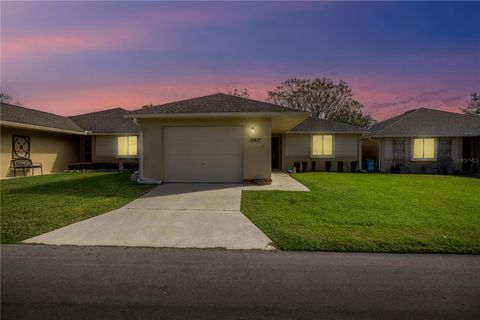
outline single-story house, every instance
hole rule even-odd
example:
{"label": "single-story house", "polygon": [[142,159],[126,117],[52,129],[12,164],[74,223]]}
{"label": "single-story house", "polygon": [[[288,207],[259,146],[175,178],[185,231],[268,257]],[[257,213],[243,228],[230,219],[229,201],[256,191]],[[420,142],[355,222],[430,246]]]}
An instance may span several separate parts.
{"label": "single-story house", "polygon": [[270,181],[272,170],[283,170],[297,162],[318,161],[317,171],[325,167],[324,161],[330,160],[335,163],[337,159],[359,161],[361,137],[363,129],[330,121],[309,119],[307,113],[289,109],[281,106],[219,93],[212,95],[143,108],[129,113],[124,117],[131,118],[139,126],[140,164],[140,178],[168,182],[239,182],[260,179]]}
{"label": "single-story house", "polygon": [[38,162],[42,163],[44,172],[60,172],[68,169],[69,164],[78,161],[80,152],[79,146],[80,136],[84,135],[85,131],[69,118],[53,114],[3,103],[2,102],[0,113],[1,138],[0,171],[0,177],[5,177],[14,176],[11,167],[11,160],[17,158],[31,158],[33,162]]}
{"label": "single-story house", "polygon": [[425,108],[419,108],[407,112],[401,115],[380,122],[370,129],[364,141],[364,156],[373,157],[378,163],[379,170],[384,172],[441,173],[480,173],[480,116],[468,115]]}
{"label": "single-story house", "polygon": [[43,164],[44,172],[60,172],[70,168],[82,168],[86,164],[108,163],[118,167],[139,167],[141,180],[161,182],[239,182],[259,179],[270,181],[272,170],[286,170],[292,167],[316,171],[357,171],[365,158],[378,161],[380,171],[390,171],[392,167],[407,168],[411,172],[430,172],[429,168],[440,168],[442,172],[458,171],[478,172],[478,163],[464,161],[480,158],[480,117],[470,116],[428,109],[419,109],[379,123],[370,130],[338,122],[310,118],[307,113],[264,102],[219,93],[212,95],[153,106],[131,111],[119,108],[67,117],[2,103],[0,115],[1,139],[1,177],[12,176],[11,159],[26,157]]}

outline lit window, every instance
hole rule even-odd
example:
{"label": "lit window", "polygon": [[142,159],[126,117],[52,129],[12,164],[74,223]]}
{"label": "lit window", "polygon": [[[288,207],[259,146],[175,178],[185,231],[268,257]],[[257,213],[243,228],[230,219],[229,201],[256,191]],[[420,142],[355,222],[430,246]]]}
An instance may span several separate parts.
{"label": "lit window", "polygon": [[312,156],[315,157],[321,157],[332,156],[333,154],[333,136],[331,135],[313,135],[312,138]]}
{"label": "lit window", "polygon": [[137,136],[119,136],[118,139],[118,153],[117,151],[118,156],[137,156]]}
{"label": "lit window", "polygon": [[435,159],[435,139],[433,138],[418,138],[413,140],[413,158],[416,159]]}

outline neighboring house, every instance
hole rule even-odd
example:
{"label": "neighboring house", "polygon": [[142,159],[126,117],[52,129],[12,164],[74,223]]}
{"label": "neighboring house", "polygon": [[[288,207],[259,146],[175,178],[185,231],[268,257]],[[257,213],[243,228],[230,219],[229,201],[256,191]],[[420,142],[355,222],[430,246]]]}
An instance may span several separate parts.
{"label": "neighboring house", "polygon": [[[396,171],[418,173],[428,173],[435,172],[444,173],[463,172],[467,173],[480,172],[480,117],[424,108],[418,108],[379,123],[369,130],[368,137],[364,145],[369,145],[372,150],[377,150],[376,159],[379,164],[379,170],[385,172]],[[376,149],[373,144],[379,144]]]}
{"label": "neighboring house", "polygon": [[471,173],[480,171],[480,117],[421,108],[379,123],[370,130],[338,122],[309,118],[307,113],[267,103],[224,94],[216,94],[149,107],[133,111],[117,108],[69,117],[65,117],[3,103],[0,114],[1,136],[1,177],[11,176],[10,163],[12,158],[26,157],[43,164],[44,172],[62,172],[72,164],[107,163],[116,168],[119,164],[140,166],[140,179],[148,181],[175,182],[239,182],[259,179],[270,181],[272,170],[284,170],[297,164],[307,164],[307,171],[354,171],[359,169],[363,159],[376,160],[379,171],[390,172],[393,167],[402,172],[439,172],[443,173],[462,172]]}
{"label": "neighboring house", "polygon": [[1,103],[0,119],[1,133],[0,177],[13,176],[10,166],[11,159],[25,157],[30,158],[35,162],[42,162],[44,172],[58,172],[67,169],[70,163],[78,161],[79,157],[79,146],[80,136],[85,134],[84,130],[71,120],[71,119],[53,114],[16,106],[9,104]]}
{"label": "neighboring house", "polygon": [[120,163],[131,164],[138,167],[138,154],[137,147],[138,131],[137,126],[124,116],[128,111],[124,109],[118,108],[70,117],[65,117],[9,104],[2,103],[0,115],[1,137],[1,168],[0,177],[7,177],[13,175],[10,165],[12,159],[25,157],[42,164],[44,173],[59,172],[69,169],[69,165],[77,163],[106,163],[115,168]]}
{"label": "neighboring house", "polygon": [[120,108],[111,109],[68,117],[87,132],[87,135],[81,137],[80,144],[80,162],[120,163],[118,162],[133,163],[138,163],[138,128],[131,120],[124,117],[129,111]]}

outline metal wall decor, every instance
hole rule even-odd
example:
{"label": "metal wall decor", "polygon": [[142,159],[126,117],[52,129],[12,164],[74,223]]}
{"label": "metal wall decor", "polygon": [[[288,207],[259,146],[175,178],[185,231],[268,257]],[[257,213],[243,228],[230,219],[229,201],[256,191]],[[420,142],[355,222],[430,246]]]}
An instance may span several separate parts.
{"label": "metal wall decor", "polygon": [[13,135],[12,138],[12,157],[13,159],[20,158],[29,158],[30,156],[30,138],[29,136],[25,136]]}

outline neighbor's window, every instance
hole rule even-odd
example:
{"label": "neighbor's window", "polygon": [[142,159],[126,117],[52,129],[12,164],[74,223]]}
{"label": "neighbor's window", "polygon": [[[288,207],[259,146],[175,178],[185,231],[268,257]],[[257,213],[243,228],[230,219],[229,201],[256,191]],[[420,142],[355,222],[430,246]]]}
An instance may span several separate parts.
{"label": "neighbor's window", "polygon": [[137,136],[119,136],[118,139],[118,153],[117,151],[118,156],[137,156]]}
{"label": "neighbor's window", "polygon": [[333,155],[333,136],[331,135],[313,135],[312,138],[312,156],[320,157],[331,156]]}
{"label": "neighbor's window", "polygon": [[417,138],[413,140],[413,158],[418,160],[419,159],[435,159],[435,139],[433,138]]}

